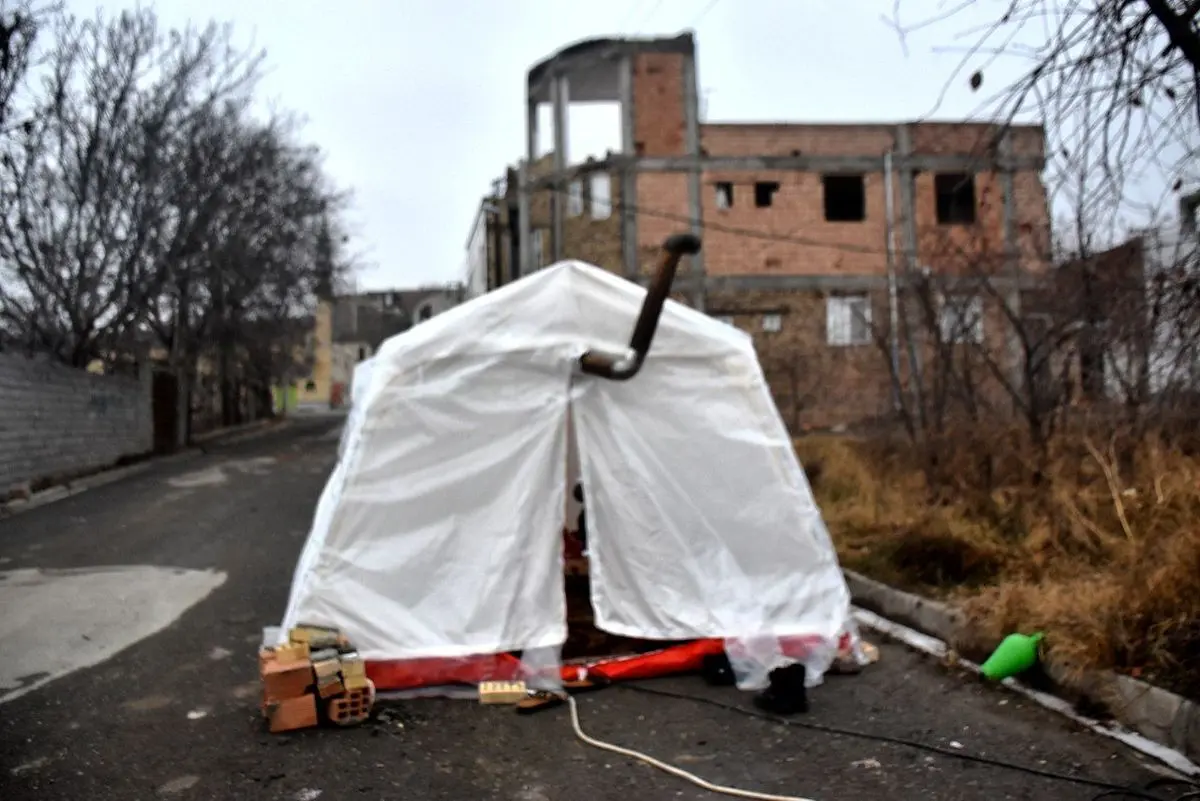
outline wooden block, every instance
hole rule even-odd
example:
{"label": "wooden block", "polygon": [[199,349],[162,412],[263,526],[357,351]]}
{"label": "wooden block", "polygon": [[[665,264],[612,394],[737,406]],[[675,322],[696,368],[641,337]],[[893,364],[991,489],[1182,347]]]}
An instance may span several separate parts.
{"label": "wooden block", "polygon": [[339,655],[336,649],[332,648],[323,648],[310,651],[309,657],[311,661],[315,663],[338,659]]}
{"label": "wooden block", "polygon": [[285,662],[304,661],[310,659],[310,649],[307,643],[290,643],[279,646],[274,650],[278,659]]}
{"label": "wooden block", "polygon": [[331,677],[337,677],[341,668],[340,662],[336,658],[312,662],[313,671],[319,681]]}
{"label": "wooden block", "polygon": [[479,699],[482,704],[515,704],[527,697],[527,688],[524,681],[486,681],[479,684]]}
{"label": "wooden block", "polygon": [[265,696],[271,701],[296,698],[304,695],[313,683],[312,665],[307,661],[281,662],[277,660],[267,663],[262,676]]}
{"label": "wooden block", "polygon": [[267,706],[267,716],[270,732],[276,733],[314,727],[318,725],[317,705],[315,696],[308,694],[297,697],[270,701]]}
{"label": "wooden block", "polygon": [[366,690],[369,686],[369,682],[365,675],[344,675],[342,680],[346,691]]}
{"label": "wooden block", "polygon": [[313,626],[296,626],[289,633],[289,641],[297,643],[305,643],[313,650],[324,648],[335,647],[340,635],[336,630]]}
{"label": "wooden block", "polygon": [[359,658],[356,653],[353,658],[348,658],[344,655],[340,661],[342,677],[357,676],[361,676],[365,677],[365,662]]}
{"label": "wooden block", "polygon": [[341,695],[346,689],[341,680],[336,675],[330,679],[318,682],[318,695],[323,699],[329,698],[334,696]]}

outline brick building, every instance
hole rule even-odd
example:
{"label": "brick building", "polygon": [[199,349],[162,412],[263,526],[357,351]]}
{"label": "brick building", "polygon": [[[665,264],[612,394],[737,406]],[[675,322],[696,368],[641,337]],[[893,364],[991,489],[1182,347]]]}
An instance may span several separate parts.
{"label": "brick building", "polygon": [[[1009,369],[1016,369],[1015,337],[1006,328],[1003,306],[1019,312],[1021,291],[1046,270],[1050,216],[1041,174],[1045,159],[1042,127],[934,122],[888,124],[714,123],[699,121],[695,38],[689,33],[673,38],[588,40],[572,45],[532,67],[527,74],[527,155],[482,205],[488,289],[560,259],[576,257],[636,280],[645,279],[660,244],[670,233],[690,229],[703,235],[703,251],[677,279],[679,298],[752,334],[782,415],[795,430],[858,423],[888,415],[904,378],[903,353],[925,352],[933,345],[916,334],[922,313],[905,289],[936,281],[939,319],[928,322],[934,339],[983,341]],[[615,102],[621,110],[621,151],[573,165],[566,162],[567,107],[572,102]],[[538,107],[551,105],[555,147],[537,159]]]}

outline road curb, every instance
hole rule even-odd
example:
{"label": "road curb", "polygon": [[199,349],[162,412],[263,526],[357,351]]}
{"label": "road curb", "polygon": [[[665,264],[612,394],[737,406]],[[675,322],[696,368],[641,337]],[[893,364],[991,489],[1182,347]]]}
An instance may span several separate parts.
{"label": "road curb", "polygon": [[[1153,741],[1173,749],[1194,761],[1200,759],[1200,705],[1177,694],[1136,679],[1109,671],[1095,671],[1079,676],[1074,672],[1052,663],[1045,666],[1047,675],[1063,695],[1093,702],[1107,709],[1118,722]],[[962,641],[966,620],[962,612],[951,605],[899,590],[850,570],[843,569],[854,604],[952,645]]]}
{"label": "road curb", "polygon": [[192,446],[180,452],[160,457],[152,457],[138,463],[90,474],[38,492],[25,499],[14,500],[0,505],[0,521],[124,479],[144,473],[154,468],[186,462],[204,455],[204,445],[237,443],[286,428],[290,421],[265,420],[231,428],[221,429],[194,437]]}

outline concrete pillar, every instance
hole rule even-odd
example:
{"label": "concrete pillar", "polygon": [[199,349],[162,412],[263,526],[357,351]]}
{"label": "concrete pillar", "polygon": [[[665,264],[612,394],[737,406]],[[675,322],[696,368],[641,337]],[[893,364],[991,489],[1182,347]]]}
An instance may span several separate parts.
{"label": "concrete pillar", "polygon": [[532,257],[532,228],[530,220],[531,200],[527,185],[530,178],[527,160],[523,160],[518,164],[517,177],[519,189],[517,194],[518,200],[517,210],[519,227],[518,232],[518,258],[511,268],[509,280],[515,281],[532,271],[531,261]]}
{"label": "concrete pillar", "polygon": [[[625,276],[631,280],[636,280],[640,271],[638,241],[637,198],[637,168],[627,165],[621,169],[619,195],[620,201],[622,254]],[[633,56],[626,55],[621,59],[619,69],[619,98],[621,117],[621,155],[632,158],[636,154],[635,133],[635,110],[633,88]]]}
{"label": "concrete pillar", "polygon": [[898,166],[897,172],[900,186],[900,214],[903,220],[903,232],[904,252],[901,287],[910,290],[902,293],[899,308],[901,331],[908,352],[911,387],[919,421],[924,421],[923,374],[921,352],[915,339],[917,333],[910,324],[910,307],[913,301],[911,292],[918,267],[918,250],[915,195],[915,175],[911,162],[913,150],[911,132],[908,125],[898,125],[896,131],[896,150]]}
{"label": "concrete pillar", "polygon": [[569,85],[566,75],[553,77],[551,85],[551,98],[553,118],[554,140],[553,169],[556,174],[553,185],[554,189],[550,204],[551,212],[552,241],[551,245],[552,263],[563,259],[563,223],[565,215],[565,195],[567,187],[560,174],[567,168]]}
{"label": "concrete pillar", "polygon": [[531,263],[532,253],[531,243],[532,227],[530,216],[531,205],[527,183],[529,179],[528,165],[534,162],[538,155],[539,134],[538,103],[535,99],[527,95],[526,102],[526,153],[518,168],[518,241],[519,258],[518,263],[512,265],[511,280],[515,280],[532,271]]}
{"label": "concrete pillar", "polygon": [[[998,145],[998,155],[1001,162],[1000,176],[1003,205],[1003,233],[1006,277],[1011,283],[1005,296],[1009,311],[1015,320],[1021,320],[1020,277],[1021,273],[1018,243],[1012,146],[1010,130],[1006,128]],[[1007,345],[1010,356],[1010,375],[1014,387],[1022,387],[1024,378],[1022,341],[1016,326],[1005,318]]]}
{"label": "concrete pillar", "polygon": [[[683,106],[685,118],[685,147],[687,154],[698,162],[688,171],[688,191],[690,228],[694,234],[701,235],[703,226],[701,171],[698,161],[701,149],[699,115],[699,97],[696,64],[694,53],[683,57]],[[691,273],[694,281],[693,307],[702,312],[706,309],[706,291],[704,249],[691,257]]]}

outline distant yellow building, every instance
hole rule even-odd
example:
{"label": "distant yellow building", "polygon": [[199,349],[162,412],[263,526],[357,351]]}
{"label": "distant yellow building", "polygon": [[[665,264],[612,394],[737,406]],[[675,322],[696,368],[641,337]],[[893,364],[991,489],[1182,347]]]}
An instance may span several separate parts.
{"label": "distant yellow building", "polygon": [[322,299],[318,302],[314,319],[314,326],[309,339],[308,350],[312,357],[309,375],[298,380],[295,396],[296,403],[302,405],[329,405],[332,396],[333,346],[333,307],[329,300]]}

